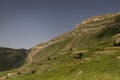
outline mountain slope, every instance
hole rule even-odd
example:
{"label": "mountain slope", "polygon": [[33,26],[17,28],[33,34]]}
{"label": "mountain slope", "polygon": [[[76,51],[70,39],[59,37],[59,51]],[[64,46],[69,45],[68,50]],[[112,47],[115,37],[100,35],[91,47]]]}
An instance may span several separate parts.
{"label": "mountain slope", "polygon": [[17,76],[8,78],[8,80],[34,80],[32,79],[39,80],[120,80],[120,53],[120,13],[113,13],[115,14],[110,14],[92,17],[85,20],[79,24],[75,26],[75,27],[72,31],[65,33],[64,34],[54,38],[48,42],[39,44],[31,49],[26,61],[26,65],[21,67],[18,71],[22,74],[17,74],[15,75]]}
{"label": "mountain slope", "polygon": [[14,69],[21,66],[21,64],[22,66],[24,62],[27,55],[27,50],[23,49],[16,49],[8,48],[0,47],[0,71],[4,71],[12,69]]}
{"label": "mountain slope", "polygon": [[[42,43],[45,45],[42,45],[40,44],[34,47],[31,52],[31,54],[33,50],[33,53],[38,50],[38,55],[42,55],[41,54],[43,53],[41,51],[43,50],[43,52],[45,52],[44,49],[49,50],[46,48],[51,47],[53,52],[55,49],[56,48],[59,49],[61,51],[58,51],[54,54],[60,54],[60,52],[69,51],[71,47],[72,48],[78,48],[79,50],[86,49],[90,48],[88,47],[93,45],[93,46],[101,44],[102,42],[106,43],[110,41],[111,41],[112,37],[113,37],[118,34],[120,33],[120,15],[118,12],[117,14],[113,14],[105,15],[101,16],[93,17],[82,22],[81,24],[77,25],[75,29],[70,32],[69,32],[57,37],[58,38],[51,39],[53,40],[46,42],[48,43]],[[109,44],[104,45],[106,44],[103,45],[106,46],[106,47],[108,46],[112,46]],[[61,47],[63,48],[62,49],[58,47],[62,45],[66,45]],[[53,48],[52,49],[52,44],[53,46],[56,45],[58,46],[55,46],[55,48]],[[47,54],[52,52],[50,50],[48,53],[47,51]],[[36,49],[34,52],[35,47]],[[67,44],[64,43],[68,42],[67,43]],[[100,21],[99,19],[100,17]],[[40,54],[40,52],[42,53]],[[68,40],[70,41],[67,41]],[[42,47],[44,48],[41,48]],[[37,56],[37,53],[36,54]]]}

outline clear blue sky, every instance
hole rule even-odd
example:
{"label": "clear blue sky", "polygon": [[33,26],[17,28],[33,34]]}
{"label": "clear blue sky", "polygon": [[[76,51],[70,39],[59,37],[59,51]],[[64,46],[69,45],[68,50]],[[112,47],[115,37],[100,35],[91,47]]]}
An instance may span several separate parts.
{"label": "clear blue sky", "polygon": [[110,13],[115,12],[119,12],[120,10],[120,0],[0,0],[0,47],[4,47],[21,48],[30,48],[34,46],[39,43],[47,41],[54,37],[63,33],[69,31],[73,29],[75,25],[79,23],[86,18],[96,15]]}

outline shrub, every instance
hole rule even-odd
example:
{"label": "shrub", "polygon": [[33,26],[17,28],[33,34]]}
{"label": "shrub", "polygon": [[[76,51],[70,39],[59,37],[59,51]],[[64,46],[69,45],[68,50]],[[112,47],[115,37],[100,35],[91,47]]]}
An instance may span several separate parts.
{"label": "shrub", "polygon": [[53,58],[56,60],[56,57]]}
{"label": "shrub", "polygon": [[113,46],[120,46],[120,42],[115,42],[114,41]]}
{"label": "shrub", "polygon": [[79,53],[79,57],[80,61],[83,55],[83,53]]}
{"label": "shrub", "polygon": [[35,64],[34,60],[32,63],[33,64]]}
{"label": "shrub", "polygon": [[36,71],[37,70],[31,70],[31,74],[34,74]]}
{"label": "shrub", "polygon": [[19,71],[17,71],[17,74],[20,75],[22,73]]}
{"label": "shrub", "polygon": [[42,63],[39,63],[39,65],[42,65]]}
{"label": "shrub", "polygon": [[8,79],[10,77],[6,76],[5,79]]}
{"label": "shrub", "polygon": [[48,60],[50,60],[50,57],[48,57]]}
{"label": "shrub", "polygon": [[72,48],[70,48],[70,51],[72,51]]}
{"label": "shrub", "polygon": [[81,60],[83,55],[83,53],[80,53],[74,56],[74,58],[78,60]]}

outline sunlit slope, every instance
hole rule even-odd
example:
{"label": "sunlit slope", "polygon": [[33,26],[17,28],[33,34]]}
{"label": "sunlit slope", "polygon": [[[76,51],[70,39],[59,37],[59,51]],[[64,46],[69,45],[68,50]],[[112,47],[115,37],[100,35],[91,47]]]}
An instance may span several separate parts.
{"label": "sunlit slope", "polygon": [[73,30],[57,37],[45,43],[38,44],[38,45],[32,48],[26,61],[27,65],[23,66],[24,67],[19,70],[22,74],[17,74],[13,77],[9,77],[8,80],[34,80],[32,79],[39,80],[120,80],[120,53],[120,13],[114,13],[116,14],[111,14],[99,16],[92,17],[85,20],[81,23],[77,25],[76,26]]}
{"label": "sunlit slope", "polygon": [[[114,38],[114,37],[120,33],[120,15],[118,14],[112,14],[110,15],[106,15],[100,16],[99,15],[100,19],[103,17],[102,21],[101,19],[100,21],[99,19],[94,21],[94,18],[92,18],[91,22],[87,22],[83,24],[83,23],[76,26],[75,29],[70,32],[67,33],[63,35],[57,37],[58,39],[57,43],[54,38],[53,40],[52,40],[47,43],[50,45],[48,45],[41,49],[38,48],[38,51],[35,56],[34,54],[33,60],[34,58],[38,58],[40,59],[35,59],[35,61],[39,60],[43,60],[40,58],[44,58],[44,56],[51,57],[49,56],[53,57],[51,56],[62,54],[69,53],[69,52],[71,48],[75,49],[74,48],[78,50],[86,50],[90,48],[91,47],[101,48],[113,46],[114,42],[118,39]],[[49,44],[50,42],[51,44]],[[96,20],[96,17],[95,18]],[[60,40],[61,39],[63,40]]]}

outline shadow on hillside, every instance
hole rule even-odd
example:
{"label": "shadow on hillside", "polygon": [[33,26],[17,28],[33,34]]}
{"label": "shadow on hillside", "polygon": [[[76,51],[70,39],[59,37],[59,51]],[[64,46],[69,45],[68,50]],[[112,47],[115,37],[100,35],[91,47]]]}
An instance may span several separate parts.
{"label": "shadow on hillside", "polygon": [[10,70],[21,67],[25,62],[26,60],[27,55],[28,57],[28,50],[22,49],[16,49],[4,48],[0,48],[0,71],[5,71]]}
{"label": "shadow on hillside", "polygon": [[102,30],[101,31],[97,36],[97,38],[110,37],[115,35],[116,34],[120,33],[120,25],[118,24],[112,26],[108,25],[110,27],[105,28]]}

